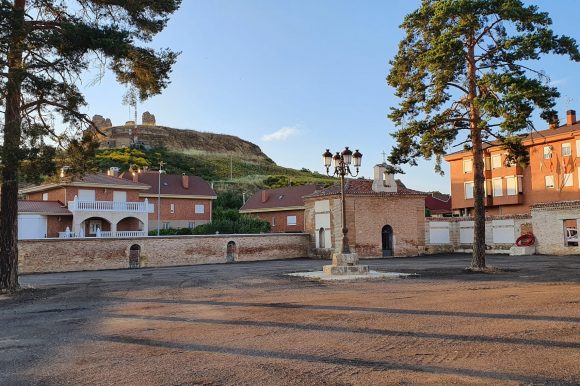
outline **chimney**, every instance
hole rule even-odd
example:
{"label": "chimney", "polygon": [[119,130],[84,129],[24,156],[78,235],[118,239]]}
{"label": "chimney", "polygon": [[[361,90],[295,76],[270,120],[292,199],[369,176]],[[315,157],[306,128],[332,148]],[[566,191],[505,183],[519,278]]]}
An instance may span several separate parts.
{"label": "chimney", "polygon": [[182,176],[182,187],[185,189],[189,189],[189,176],[184,174]]}
{"label": "chimney", "polygon": [[559,127],[559,119],[557,115],[550,121],[549,126],[550,129],[555,129]]}
{"label": "chimney", "polygon": [[109,176],[118,177],[119,175],[119,168],[117,167],[110,167],[108,174]]}
{"label": "chimney", "polygon": [[132,173],[132,178],[133,182],[138,183],[139,181],[139,173],[134,171]]}
{"label": "chimney", "polygon": [[393,174],[387,172],[387,164],[379,164],[374,166],[373,171],[373,179],[372,190],[375,192],[385,192],[396,193],[398,188]]}
{"label": "chimney", "polygon": [[576,123],[576,114],[575,110],[569,110],[566,112],[567,122],[567,126],[570,126]]}
{"label": "chimney", "polygon": [[261,202],[263,203],[267,202],[268,198],[268,192],[266,190],[262,190],[261,193]]}

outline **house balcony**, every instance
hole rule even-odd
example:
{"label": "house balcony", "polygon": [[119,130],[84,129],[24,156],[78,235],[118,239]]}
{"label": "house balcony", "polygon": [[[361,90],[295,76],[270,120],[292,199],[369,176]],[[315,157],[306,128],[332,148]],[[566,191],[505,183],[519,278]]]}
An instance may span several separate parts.
{"label": "house balcony", "polygon": [[143,202],[127,202],[105,201],[82,201],[76,200],[68,202],[68,209],[72,212],[107,212],[130,213],[148,213],[150,212],[148,200],[147,199]]}
{"label": "house balcony", "polygon": [[[143,237],[147,236],[146,231],[102,231],[97,233],[94,237],[99,238],[114,238],[135,237]],[[76,238],[85,237],[75,232],[67,231],[63,231],[65,232],[60,232],[58,237],[62,239],[71,238]]]}

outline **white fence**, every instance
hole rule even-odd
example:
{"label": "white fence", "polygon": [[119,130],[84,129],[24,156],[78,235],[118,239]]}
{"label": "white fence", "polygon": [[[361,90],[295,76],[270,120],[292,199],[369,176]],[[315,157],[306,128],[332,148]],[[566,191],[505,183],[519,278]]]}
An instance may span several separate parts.
{"label": "white fence", "polygon": [[[113,238],[134,237],[143,237],[147,235],[145,231],[101,231],[98,237],[103,238]],[[80,236],[73,232],[68,232],[59,232],[59,238],[79,238]]]}
{"label": "white fence", "polygon": [[[474,221],[460,218],[450,218],[448,219],[428,219],[425,227],[426,233],[426,249],[432,253],[446,251],[462,251],[466,252],[472,249],[474,233]],[[521,227],[527,223],[531,230],[531,224],[532,220],[530,216],[513,216],[510,218],[492,218],[486,219],[486,232],[485,240],[488,249],[500,253],[507,252],[521,234],[527,232],[526,228]]]}
{"label": "white fence", "polygon": [[147,199],[143,202],[128,202],[106,201],[79,201],[77,200],[68,202],[68,209],[71,211],[103,211],[118,212],[149,213],[149,205]]}

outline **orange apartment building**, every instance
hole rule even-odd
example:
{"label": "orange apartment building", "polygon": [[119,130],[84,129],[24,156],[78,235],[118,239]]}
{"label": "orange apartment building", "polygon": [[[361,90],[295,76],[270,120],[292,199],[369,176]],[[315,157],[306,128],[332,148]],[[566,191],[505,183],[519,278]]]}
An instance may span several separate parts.
{"label": "orange apartment building", "polygon": [[150,207],[148,226],[149,231],[157,229],[158,209],[158,200],[160,197],[160,222],[159,227],[163,229],[176,228],[193,228],[199,225],[211,222],[212,216],[212,201],[217,198],[216,193],[206,181],[196,176],[160,174],[156,170],[137,173],[122,173],[121,179],[147,185],[147,189],[141,190],[138,194],[141,200],[148,200]]}
{"label": "orange apartment building", "polygon": [[303,197],[314,193],[318,186],[310,183],[309,185],[293,186],[276,189],[269,189],[259,191],[249,198],[247,202],[243,205],[239,212],[242,213],[250,214],[270,223],[271,227],[271,232],[278,233],[283,233],[304,232],[305,227],[304,220],[304,209],[305,209]]}
{"label": "orange apartment building", "polygon": [[[574,110],[568,110],[566,125],[535,132],[523,138],[523,144],[529,149],[530,163],[526,168],[506,163],[506,150],[498,146],[488,145],[484,146],[485,180],[485,203],[487,215],[504,215],[530,213],[530,206],[539,203],[578,200],[580,196],[580,122],[576,122],[576,114]],[[445,159],[450,165],[452,208],[455,214],[468,216],[473,214],[474,201],[473,196],[473,155],[469,150],[448,154]]]}

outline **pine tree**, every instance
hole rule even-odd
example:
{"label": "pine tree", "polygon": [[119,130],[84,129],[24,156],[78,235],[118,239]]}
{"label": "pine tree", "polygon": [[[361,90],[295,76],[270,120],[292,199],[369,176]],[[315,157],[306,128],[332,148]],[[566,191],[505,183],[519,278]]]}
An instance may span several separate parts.
{"label": "pine tree", "polygon": [[90,136],[83,136],[81,140],[54,130],[51,120],[52,116],[59,115],[64,122],[80,134],[82,129],[92,125],[89,118],[79,111],[86,102],[76,83],[81,76],[95,64],[113,71],[121,84],[135,87],[141,99],[158,94],[167,86],[171,69],[178,54],[169,50],[155,51],[145,45],[166,26],[169,17],[180,6],[180,0],[0,0],[0,106],[3,110],[3,142],[0,152],[1,171],[0,242],[0,291],[12,291],[18,287],[17,213],[18,169],[25,156],[22,151],[26,138],[33,133],[38,137],[49,136],[59,143],[66,143],[68,138],[81,150],[86,139],[90,143]]}
{"label": "pine tree", "polygon": [[525,165],[529,159],[527,151],[521,142],[521,134],[532,129],[531,116],[537,109],[545,122],[554,123],[556,119],[555,101],[559,94],[543,71],[532,68],[531,63],[547,53],[567,55],[574,61],[580,61],[580,55],[575,40],[566,36],[557,36],[550,28],[552,22],[547,13],[540,12],[536,6],[526,6],[519,0],[423,0],[419,9],[407,15],[401,26],[406,35],[401,42],[386,82],[394,88],[401,101],[397,107],[391,109],[389,117],[399,128],[393,135],[397,142],[388,159],[400,170],[400,164],[416,165],[417,158],[436,159],[436,171],[441,173],[440,162],[447,149],[458,139],[465,140],[466,148],[472,150],[474,169],[474,240],[471,268],[477,270],[485,269],[485,228],[483,143],[489,141],[506,148],[510,159]]}

